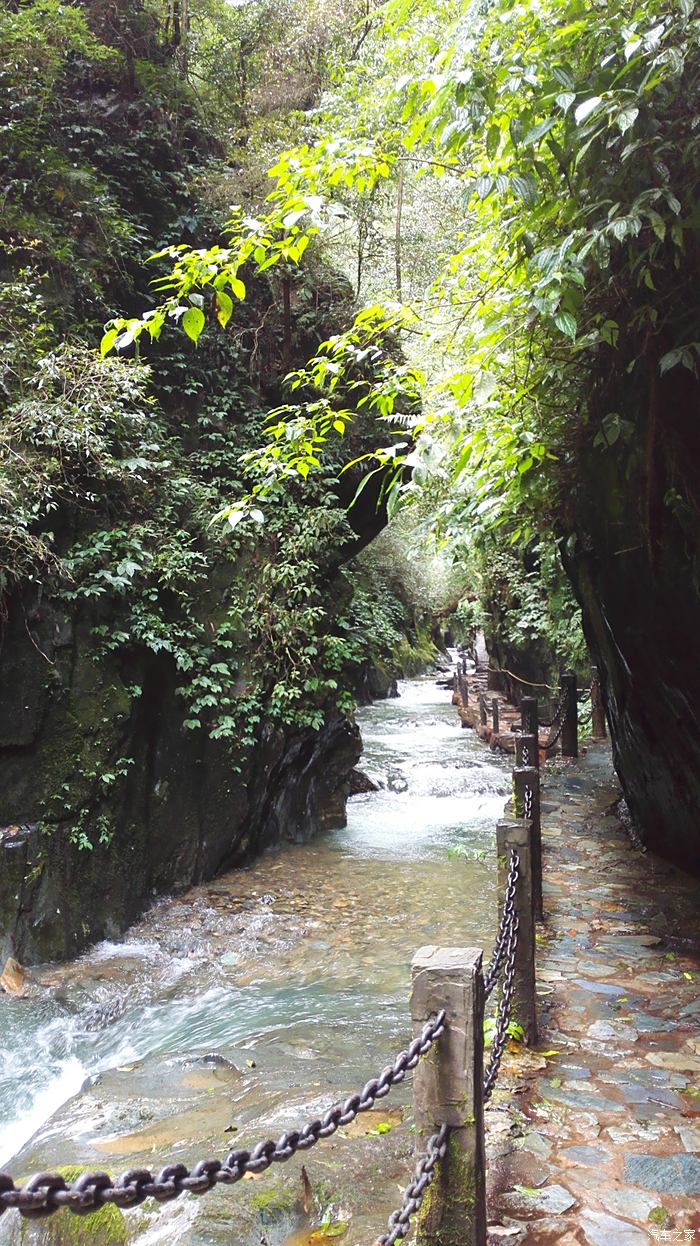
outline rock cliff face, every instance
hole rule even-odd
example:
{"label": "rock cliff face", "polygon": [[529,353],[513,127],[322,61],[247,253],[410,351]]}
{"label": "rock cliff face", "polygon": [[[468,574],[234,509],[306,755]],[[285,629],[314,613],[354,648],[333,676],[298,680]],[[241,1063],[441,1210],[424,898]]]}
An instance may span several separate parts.
{"label": "rock cliff face", "polygon": [[662,376],[658,369],[663,347],[626,370],[620,362],[602,377],[593,395],[592,429],[611,411],[622,415],[621,434],[612,446],[602,448],[585,429],[575,453],[577,481],[565,519],[569,534],[567,567],[581,604],[589,647],[602,672],[616,766],[632,814],[646,845],[698,873],[700,860],[700,381],[686,368],[676,367]]}
{"label": "rock cliff face", "polygon": [[[232,770],[230,746],[207,735],[184,730],[170,659],[145,651],[108,663],[96,662],[88,618],[71,620],[27,595],[12,602],[0,655],[0,828],[0,928],[0,953],[28,962],[72,956],[92,940],[118,934],[141,910],[151,896],[204,880],[283,839],[303,840],[318,831],[343,824],[351,773],[360,753],[359,731],[347,720],[334,715],[320,731],[264,728],[241,773]],[[94,847],[80,846],[86,811]],[[57,790],[63,792],[62,809],[49,799]],[[118,758],[131,758],[131,764],[120,774]],[[143,689],[137,700],[129,692],[134,683]],[[95,831],[108,826],[101,843]]]}

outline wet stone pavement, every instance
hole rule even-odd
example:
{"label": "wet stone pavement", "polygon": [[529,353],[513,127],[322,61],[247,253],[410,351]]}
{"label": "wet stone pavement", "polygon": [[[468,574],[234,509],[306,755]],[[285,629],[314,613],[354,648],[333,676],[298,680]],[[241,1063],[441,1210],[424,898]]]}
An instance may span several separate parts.
{"label": "wet stone pavement", "polygon": [[538,956],[539,1039],[534,1052],[507,1056],[487,1117],[489,1172],[489,1245],[562,1246],[644,1246],[657,1242],[694,1242],[700,1246],[700,889],[697,882],[660,859],[634,849],[612,808],[620,792],[612,775],[607,748],[595,744],[577,763],[549,762],[544,773],[543,816],[545,923],[540,929]]}

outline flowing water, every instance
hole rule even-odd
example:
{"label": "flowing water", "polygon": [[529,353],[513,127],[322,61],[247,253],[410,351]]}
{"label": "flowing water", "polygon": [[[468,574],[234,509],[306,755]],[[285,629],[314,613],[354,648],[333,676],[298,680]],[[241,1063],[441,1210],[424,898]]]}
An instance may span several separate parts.
{"label": "flowing water", "polygon": [[[360,766],[381,787],[348,802],[348,826],[305,845],[288,845],[183,896],[159,901],[119,942],[102,943],[71,964],[36,970],[29,998],[0,997],[0,1165],[17,1177],[62,1164],[119,1171],[141,1164],[155,1169],[172,1158],[190,1163],[292,1128],[352,1091],[385,1065],[409,1037],[408,995],[410,959],[423,943],[490,946],[496,920],[494,831],[509,785],[509,763],[488,753],[472,732],[461,730],[447,691],[427,679],[401,683],[400,698],[362,709],[360,717],[365,752]],[[288,1199],[249,1194],[236,1202],[236,1224],[231,1223],[231,1206],[246,1182],[235,1188],[128,1213],[123,1238],[92,1233],[88,1241],[129,1240],[147,1246],[163,1241],[281,1246],[306,1219],[310,1199]],[[356,1194],[359,1140],[323,1143],[304,1161],[317,1186],[324,1162],[328,1169],[327,1204],[342,1181],[331,1169],[334,1155]],[[397,1199],[397,1180],[389,1176],[368,1189],[367,1242],[381,1229],[376,1212]],[[68,1241],[52,1228],[67,1212],[27,1227],[21,1241]],[[18,1217],[10,1212],[0,1220],[0,1243],[19,1242]],[[390,1101],[400,1115],[411,1096],[403,1086]]]}

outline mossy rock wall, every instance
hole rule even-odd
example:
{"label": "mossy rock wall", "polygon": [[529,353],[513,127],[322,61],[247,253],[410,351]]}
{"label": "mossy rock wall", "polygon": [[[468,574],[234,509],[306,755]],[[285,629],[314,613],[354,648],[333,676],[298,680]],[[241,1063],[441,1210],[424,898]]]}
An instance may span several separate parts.
{"label": "mossy rock wall", "polygon": [[[575,481],[565,519],[571,537],[565,546],[568,570],[582,607],[587,641],[602,674],[616,767],[631,811],[646,845],[697,873],[700,868],[700,402],[700,381],[681,366],[660,377],[658,357],[645,355],[627,371],[618,364],[602,377],[593,398],[594,415],[577,448]],[[607,411],[619,411],[628,422],[629,433],[607,448],[594,444],[593,433]]]}
{"label": "mossy rock wall", "polygon": [[[359,733],[353,724],[335,714],[321,731],[284,732],[267,724],[239,772],[234,767],[231,743],[182,728],[184,715],[169,657],[140,650],[107,658],[96,655],[89,618],[62,616],[35,594],[13,600],[5,627],[0,664],[0,952],[28,963],[73,956],[92,940],[118,935],[140,912],[151,896],[197,883],[283,839],[302,840],[325,828],[344,824],[350,773],[360,753]],[[131,763],[109,783],[125,757]],[[82,833],[94,847],[80,847]]]}

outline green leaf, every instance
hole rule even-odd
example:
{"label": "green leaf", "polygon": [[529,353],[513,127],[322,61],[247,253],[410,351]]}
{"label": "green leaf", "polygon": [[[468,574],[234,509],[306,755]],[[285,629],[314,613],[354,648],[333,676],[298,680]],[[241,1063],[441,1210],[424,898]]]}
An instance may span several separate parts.
{"label": "green leaf", "polygon": [[219,322],[224,329],[232,316],[233,306],[233,301],[228,294],[221,290],[216,293],[216,315]]}
{"label": "green leaf", "polygon": [[563,92],[556,96],[556,102],[562,109],[566,113],[575,101],[576,97],[575,93],[571,92]]}
{"label": "green leaf", "polygon": [[286,229],[289,229],[301,219],[306,214],[308,210],[307,206],[303,206],[286,214],[281,222]]}
{"label": "green leaf", "polygon": [[498,150],[500,142],[501,132],[500,127],[496,124],[492,124],[487,131],[486,147],[487,155],[492,158]]}
{"label": "green leaf", "polygon": [[572,340],[575,340],[577,329],[577,323],[575,318],[569,311],[560,311],[555,317],[555,325],[568,337]]}
{"label": "green leaf", "polygon": [[205,316],[201,309],[195,307],[191,307],[187,309],[182,318],[181,324],[186,333],[191,340],[197,343],[205,324]]}
{"label": "green leaf", "polygon": [[575,80],[572,72],[567,66],[555,66],[552,70],[553,75],[562,85],[568,89],[573,89],[575,85]]}
{"label": "green leaf", "polygon": [[537,189],[534,179],[531,174],[518,174],[513,176],[512,180],[512,184],[516,192],[523,202],[528,206],[533,206],[537,201]]}
{"label": "green leaf", "polygon": [[575,117],[577,124],[581,124],[586,120],[599,108],[602,103],[602,97],[598,96],[593,96],[581,103],[575,110]]}
{"label": "green leaf", "polygon": [[639,114],[639,108],[630,106],[622,109],[618,112],[615,118],[615,122],[622,134],[626,133],[632,126],[636,120]]}
{"label": "green leaf", "polygon": [[534,145],[551,130],[556,123],[556,118],[551,117],[542,121],[530,129],[524,136],[523,141],[523,145]]}
{"label": "green leaf", "polygon": [[481,175],[476,179],[475,186],[475,192],[480,200],[484,200],[489,194],[493,188],[494,180],[490,175]]}
{"label": "green leaf", "polygon": [[113,349],[118,333],[118,329],[111,329],[106,332],[102,338],[100,346],[100,352],[102,359]]}

